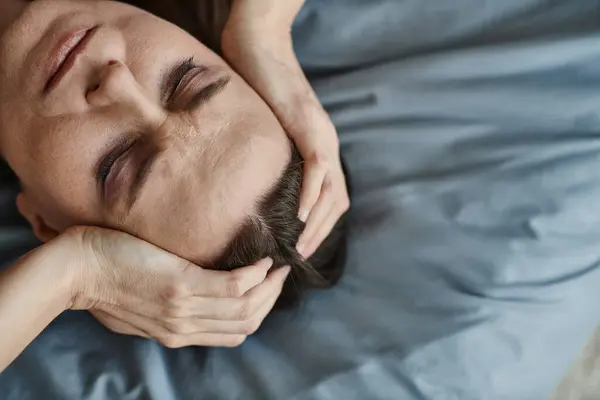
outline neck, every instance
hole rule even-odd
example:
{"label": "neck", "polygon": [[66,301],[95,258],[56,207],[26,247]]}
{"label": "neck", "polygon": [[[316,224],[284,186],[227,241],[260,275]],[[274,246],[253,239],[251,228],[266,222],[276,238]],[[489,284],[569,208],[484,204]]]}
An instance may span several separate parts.
{"label": "neck", "polygon": [[26,6],[27,2],[24,0],[0,0],[0,35],[2,35],[7,28],[13,23]]}

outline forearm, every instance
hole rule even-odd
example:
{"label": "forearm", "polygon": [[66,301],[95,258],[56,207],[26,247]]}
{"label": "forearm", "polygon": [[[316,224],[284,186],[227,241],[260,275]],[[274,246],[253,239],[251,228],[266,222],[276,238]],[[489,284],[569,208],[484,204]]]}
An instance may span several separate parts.
{"label": "forearm", "polygon": [[221,40],[223,56],[246,81],[260,94],[276,113],[280,113],[282,106],[293,109],[298,98],[312,98],[313,94],[294,52],[291,33],[293,22],[302,8],[305,0],[287,0],[283,2],[276,0],[233,0],[233,6]]}
{"label": "forearm", "polygon": [[9,268],[0,272],[0,371],[4,370],[41,332],[44,328],[66,308],[69,302],[69,278],[64,264],[56,251],[45,248],[41,248],[28,253]]}

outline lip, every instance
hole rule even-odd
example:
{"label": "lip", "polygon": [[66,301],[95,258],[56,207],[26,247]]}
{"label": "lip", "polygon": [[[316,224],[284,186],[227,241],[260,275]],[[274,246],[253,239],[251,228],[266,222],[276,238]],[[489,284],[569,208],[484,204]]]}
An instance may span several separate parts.
{"label": "lip", "polygon": [[48,93],[57,86],[73,67],[78,56],[84,52],[87,44],[97,30],[99,26],[94,26],[82,29],[78,29],[70,32],[62,37],[50,54],[48,65],[47,74],[48,78],[45,85],[43,92]]}

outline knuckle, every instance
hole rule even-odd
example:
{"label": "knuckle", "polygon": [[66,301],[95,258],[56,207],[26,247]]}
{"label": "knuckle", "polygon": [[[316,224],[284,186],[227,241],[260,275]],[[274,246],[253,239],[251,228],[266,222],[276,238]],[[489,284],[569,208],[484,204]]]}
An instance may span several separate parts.
{"label": "knuckle", "polygon": [[332,180],[330,178],[326,177],[323,183],[322,187],[322,191],[329,195],[333,198],[331,199],[334,200],[334,196],[331,196],[333,194],[334,192],[334,184]]}
{"label": "knuckle", "polygon": [[226,347],[237,347],[244,343],[247,337],[246,335],[232,335],[232,336],[225,339],[224,340],[223,346]]}
{"label": "knuckle", "polygon": [[99,319],[99,320],[106,328],[112,332],[122,334],[126,334],[125,330],[120,327],[106,322]]}
{"label": "knuckle", "polygon": [[251,315],[252,302],[248,299],[243,299],[239,304],[237,308],[236,317],[237,320],[245,321],[248,320]]}
{"label": "knuckle", "polygon": [[183,343],[180,336],[172,333],[166,333],[168,334],[164,334],[158,338],[158,341],[164,346],[168,348],[176,348],[183,347]]}
{"label": "knuckle", "polygon": [[329,168],[329,161],[327,155],[321,152],[316,152],[312,157],[312,163],[318,168],[322,170],[328,170]]}
{"label": "knuckle", "polygon": [[348,211],[350,207],[350,201],[348,197],[346,196],[340,201],[339,206],[341,211],[344,212]]}
{"label": "knuckle", "polygon": [[186,283],[178,280],[175,280],[166,285],[163,291],[163,296],[167,301],[171,301],[186,297],[189,293]]}
{"label": "knuckle", "polygon": [[245,323],[244,330],[244,334],[249,335],[251,335],[257,332],[261,324],[261,320],[250,320]]}
{"label": "knuckle", "polygon": [[241,276],[233,272],[229,277],[226,284],[226,295],[229,297],[240,297],[244,294],[242,286],[242,280]]}
{"label": "knuckle", "polygon": [[172,320],[186,317],[186,313],[184,311],[181,307],[173,306],[167,306],[169,307],[164,307],[162,311],[162,315],[165,319],[170,320]]}
{"label": "knuckle", "polygon": [[170,332],[176,334],[184,334],[186,331],[186,325],[184,321],[182,320],[169,320],[165,322],[165,328]]}

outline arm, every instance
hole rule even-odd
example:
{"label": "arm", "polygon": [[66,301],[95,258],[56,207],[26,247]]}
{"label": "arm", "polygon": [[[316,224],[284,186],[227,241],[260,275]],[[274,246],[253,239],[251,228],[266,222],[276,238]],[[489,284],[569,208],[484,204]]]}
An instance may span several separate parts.
{"label": "arm", "polygon": [[291,36],[291,27],[305,0],[233,0],[230,14],[221,38],[223,55],[234,68],[262,97],[269,105],[290,137],[296,145],[304,160],[304,173],[300,198],[299,218],[307,223],[298,243],[298,250],[307,258],[312,255],[331,231],[338,219],[349,209],[350,201],[340,157],[338,137],[334,126],[306,78],[296,57]]}
{"label": "arm", "polygon": [[0,371],[6,368],[24,349],[49,323],[68,307],[70,296],[70,285],[71,277],[67,259],[63,257],[53,244],[41,247],[28,253],[7,269],[0,272]]}
{"label": "arm", "polygon": [[231,272],[205,270],[146,242],[121,232],[93,227],[77,227],[69,230],[50,242],[27,254],[6,270],[0,273],[0,372],[7,367],[50,322],[66,309],[88,310],[107,327],[116,332],[154,339],[168,347],[197,346],[237,346],[258,328],[276,302],[290,267],[269,271],[273,261],[267,260]]}

